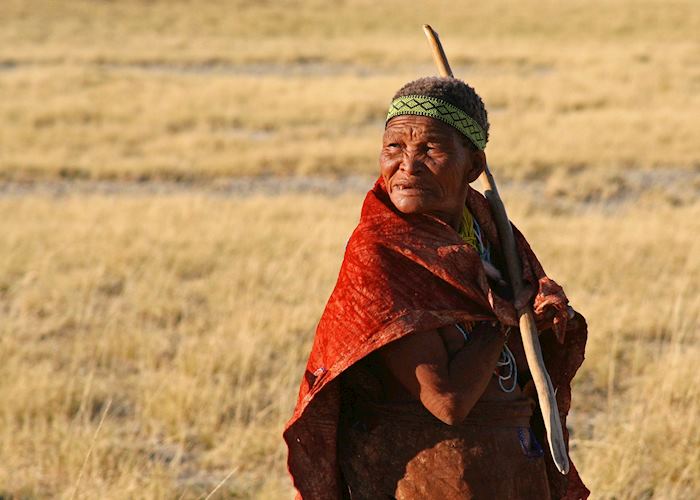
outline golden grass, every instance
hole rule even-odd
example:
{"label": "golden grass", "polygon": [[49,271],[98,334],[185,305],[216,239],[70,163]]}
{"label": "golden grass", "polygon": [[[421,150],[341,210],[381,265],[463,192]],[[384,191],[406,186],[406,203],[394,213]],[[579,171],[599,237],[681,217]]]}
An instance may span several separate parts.
{"label": "golden grass", "polygon": [[[335,279],[345,242],[357,219],[361,197],[347,194],[336,199],[318,195],[238,198],[213,197],[200,193],[165,196],[94,196],[51,198],[33,195],[0,199],[2,213],[0,251],[0,389],[5,401],[0,412],[0,494],[28,498],[91,498],[200,498],[230,475],[215,497],[286,498],[290,492],[280,428],[290,414],[315,325]],[[524,229],[551,275],[566,285],[574,306],[587,314],[591,326],[587,359],[577,379],[571,423],[574,459],[596,498],[690,498],[699,495],[700,433],[698,429],[700,303],[697,297],[700,205],[624,205],[618,209],[579,206],[552,216],[546,200],[532,198],[525,192],[505,190],[514,220]]]}
{"label": "golden grass", "polygon": [[[233,469],[238,470],[225,491],[247,493],[266,487],[265,480],[283,490],[281,422],[291,407],[306,343],[333,274],[336,259],[317,261],[315,251],[334,255],[341,242],[330,215],[316,228],[311,223],[319,204],[316,200],[286,199],[268,206],[267,201],[228,202],[189,197],[135,200],[93,198],[56,201],[30,198],[2,201],[2,212],[15,214],[3,220],[2,265],[2,392],[9,404],[3,405],[0,488],[15,495],[64,496],[71,493],[106,401],[113,402],[81,481],[80,498],[169,498],[177,492],[190,499],[211,489]],[[349,221],[350,208],[337,208],[332,215]],[[266,474],[273,464],[277,474]]]}
{"label": "golden grass", "polygon": [[440,31],[457,75],[472,83],[483,96],[491,113],[492,139],[487,151],[492,163],[507,177],[539,177],[584,166],[608,171],[669,167],[698,168],[696,151],[700,80],[700,15],[692,0],[673,2],[620,0],[612,2],[483,2],[460,6],[436,0],[407,8],[404,2],[322,2],[313,0],[264,3],[236,2],[119,2],[53,1],[31,2],[7,0],[0,21],[0,120],[6,124],[0,132],[0,176],[5,178],[68,177],[111,178],[199,178],[266,173],[369,173],[375,169],[379,134],[390,96],[404,81],[435,72],[420,26],[429,21]]}
{"label": "golden grass", "polygon": [[[699,227],[697,135],[700,100],[700,12],[692,0],[660,1],[479,2],[464,6],[433,0],[410,6],[404,2],[289,0],[277,2],[184,1],[5,0],[0,17],[0,180],[83,179],[216,181],[220,177],[267,174],[374,174],[385,110],[393,91],[410,79],[435,72],[420,26],[429,21],[441,34],[456,74],[476,86],[490,110],[492,138],[486,153],[499,180],[519,180],[505,185],[506,203],[552,275],[566,286],[573,303],[590,321],[587,359],[576,381],[571,419],[573,456],[595,498],[700,498],[700,372]],[[335,280],[344,245],[359,215],[360,195],[212,196],[212,189],[176,190],[169,195],[132,191],[113,196],[89,194],[49,197],[40,190],[6,196],[4,182],[0,189],[0,359],[0,498],[205,498],[287,498],[290,494],[281,429],[291,410],[316,323]]]}

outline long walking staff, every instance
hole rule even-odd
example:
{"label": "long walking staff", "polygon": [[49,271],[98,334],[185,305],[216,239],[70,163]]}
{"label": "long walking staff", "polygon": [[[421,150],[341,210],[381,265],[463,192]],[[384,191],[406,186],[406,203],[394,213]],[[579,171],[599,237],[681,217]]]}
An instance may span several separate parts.
{"label": "long walking staff", "polygon": [[[553,387],[544,363],[533,313],[531,305],[526,305],[518,311],[519,325],[527,361],[536,389],[549,443],[550,450],[555,464],[562,474],[569,472],[569,463]],[[484,194],[490,205],[497,226],[499,237],[504,254],[514,296],[518,297],[523,289],[522,271],[512,228],[503,203],[499,195],[495,181],[487,165],[480,177],[485,187]],[[454,77],[437,34],[429,25],[424,25],[423,28],[432,48],[433,57],[442,77]]]}

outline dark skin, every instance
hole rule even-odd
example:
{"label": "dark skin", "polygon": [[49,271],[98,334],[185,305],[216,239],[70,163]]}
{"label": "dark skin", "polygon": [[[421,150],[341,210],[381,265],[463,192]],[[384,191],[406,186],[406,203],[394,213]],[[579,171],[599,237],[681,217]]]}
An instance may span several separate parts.
{"label": "dark skin", "polygon": [[385,130],[380,158],[380,170],[392,202],[403,214],[422,213],[434,215],[458,231],[470,181],[474,181],[484,169],[486,159],[483,151],[470,149],[467,145],[464,138],[452,127],[438,120],[423,116],[406,115],[392,118]]}
{"label": "dark skin", "polygon": [[[385,382],[390,398],[419,400],[436,417],[447,424],[452,425],[462,422],[479,399],[490,400],[516,399],[522,397],[518,388],[512,393],[505,393],[498,388],[494,370],[506,338],[499,327],[481,324],[472,331],[468,343],[453,324],[436,330],[414,333],[388,345],[377,352],[386,370]],[[469,185],[481,174],[486,164],[485,152],[470,147],[466,138],[450,126],[438,120],[426,116],[404,115],[391,119],[385,130],[380,158],[380,168],[390,199],[399,211],[408,214],[428,214],[436,217],[458,230],[460,225]],[[516,306],[521,306],[532,298],[532,292],[528,290],[516,300]],[[484,267],[490,279],[502,279],[496,268]],[[519,366],[525,366],[521,348],[515,353]]]}

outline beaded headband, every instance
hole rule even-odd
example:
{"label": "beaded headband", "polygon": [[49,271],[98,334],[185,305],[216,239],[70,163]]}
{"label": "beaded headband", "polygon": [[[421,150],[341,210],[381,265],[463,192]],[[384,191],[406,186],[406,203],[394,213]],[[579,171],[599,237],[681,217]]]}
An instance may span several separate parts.
{"label": "beaded headband", "polygon": [[386,120],[388,122],[391,118],[401,115],[415,115],[428,116],[442,121],[455,128],[470,140],[478,149],[483,150],[486,144],[486,136],[483,130],[477,122],[465,112],[459,108],[441,99],[422,95],[409,95],[397,98],[391,103]]}

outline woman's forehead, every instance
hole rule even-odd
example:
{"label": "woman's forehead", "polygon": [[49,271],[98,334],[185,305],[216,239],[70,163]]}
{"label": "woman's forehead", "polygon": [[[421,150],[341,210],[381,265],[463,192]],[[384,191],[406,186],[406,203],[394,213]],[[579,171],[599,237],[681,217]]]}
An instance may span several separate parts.
{"label": "woman's forehead", "polygon": [[408,136],[414,139],[425,139],[429,138],[447,140],[452,140],[456,131],[449,125],[437,119],[431,117],[416,115],[403,115],[392,118],[387,124],[384,135],[389,136],[403,135]]}

